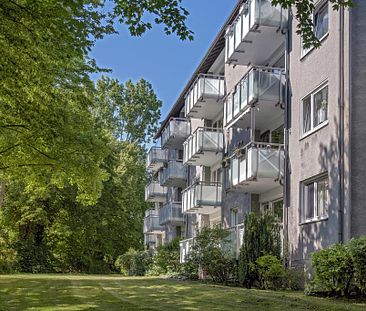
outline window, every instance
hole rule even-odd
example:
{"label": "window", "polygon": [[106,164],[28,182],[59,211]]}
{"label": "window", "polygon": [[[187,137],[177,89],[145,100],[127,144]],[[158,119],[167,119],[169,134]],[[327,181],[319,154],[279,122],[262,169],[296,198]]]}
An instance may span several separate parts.
{"label": "window", "polygon": [[261,212],[263,213],[270,212],[275,218],[278,223],[283,223],[283,199],[273,201],[264,203],[261,206]]}
{"label": "window", "polygon": [[310,221],[322,219],[328,216],[328,209],[329,201],[328,203],[329,193],[329,187],[328,176],[322,176],[310,181],[306,181],[302,183],[302,201],[303,221]]}
{"label": "window", "polygon": [[[315,10],[313,15],[311,17],[313,21],[313,30],[315,35],[318,40],[321,40],[325,37],[329,30],[329,17],[328,2],[327,2],[322,6],[321,6]],[[306,54],[312,50],[312,48],[305,48],[302,46],[301,52],[301,56],[305,56]]]}
{"label": "window", "polygon": [[305,134],[319,127],[328,120],[328,86],[325,86],[309,95],[302,100],[302,134]]}
{"label": "window", "polygon": [[329,21],[328,4],[327,2],[326,4],[322,6],[319,10],[315,12],[314,17],[314,31],[315,35],[319,40],[323,38],[328,32]]}
{"label": "window", "polygon": [[238,209],[236,208],[232,209],[231,210],[231,226],[233,227],[238,225]]}

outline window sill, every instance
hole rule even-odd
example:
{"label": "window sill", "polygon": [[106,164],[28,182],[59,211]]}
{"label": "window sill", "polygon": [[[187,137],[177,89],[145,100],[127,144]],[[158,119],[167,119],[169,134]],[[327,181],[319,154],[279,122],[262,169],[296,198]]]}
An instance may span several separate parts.
{"label": "window sill", "polygon": [[[301,52],[300,61],[302,61],[316,48],[314,47],[310,48],[306,51],[307,52],[302,53],[302,49],[301,47]],[[325,42],[325,39],[329,36],[329,32],[327,32],[324,36],[319,39],[319,41],[322,45],[324,40]]]}
{"label": "window sill", "polygon": [[313,129],[305,133],[301,136],[299,140],[301,141],[302,140],[310,136],[321,129],[325,127],[329,124],[329,120],[328,120],[324,122],[319,125]]}
{"label": "window sill", "polygon": [[326,221],[328,220],[328,216],[324,216],[316,218],[312,219],[309,219],[299,223],[300,226],[316,223]]}

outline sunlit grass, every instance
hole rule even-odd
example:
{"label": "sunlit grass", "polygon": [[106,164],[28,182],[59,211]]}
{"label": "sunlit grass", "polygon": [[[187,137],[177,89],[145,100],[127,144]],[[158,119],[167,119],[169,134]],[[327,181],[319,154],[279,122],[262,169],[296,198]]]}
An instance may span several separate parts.
{"label": "sunlit grass", "polygon": [[121,310],[125,311],[136,310],[247,310],[327,310],[366,310],[366,304],[341,300],[307,297],[300,292],[283,292],[263,291],[203,284],[204,283],[169,280],[164,280],[157,278],[125,278],[117,276],[62,275],[61,275],[12,275],[8,276],[0,276],[0,310],[73,310]]}

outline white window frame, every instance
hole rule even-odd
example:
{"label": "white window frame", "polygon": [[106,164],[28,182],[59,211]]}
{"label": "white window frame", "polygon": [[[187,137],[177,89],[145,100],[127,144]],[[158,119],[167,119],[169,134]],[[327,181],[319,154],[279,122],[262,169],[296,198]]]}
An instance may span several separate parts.
{"label": "white window frame", "polygon": [[[300,182],[300,212],[301,212],[300,216],[301,224],[305,224],[315,222],[323,221],[328,219],[329,215],[329,177],[328,173],[323,173],[317,176],[310,179]],[[318,203],[318,186],[319,182],[323,181],[327,179],[328,185],[327,204],[326,209],[326,213],[322,215],[317,214],[319,210]],[[304,189],[309,186],[314,185],[314,209],[312,218],[306,218],[307,212],[307,207],[305,206],[305,202],[306,198],[305,197],[307,193]]]}
{"label": "white window frame", "polygon": [[[324,82],[326,83],[323,83],[313,91],[308,94],[302,98],[301,97],[300,104],[300,140],[308,136],[327,125],[328,125],[329,121],[329,86],[328,82]],[[327,116],[326,120],[320,123],[316,126],[314,126],[314,115],[315,111],[314,106],[315,105],[314,100],[314,96],[325,89],[326,88],[328,88],[328,92],[327,97],[328,97],[327,108]],[[305,99],[309,98],[310,96],[310,104],[311,108],[310,115],[310,129],[306,132],[304,132],[304,103]]]}
{"label": "white window frame", "polygon": [[[282,201],[283,208],[282,209],[282,222],[279,221],[278,224],[283,225],[284,219],[284,199],[285,198],[281,197],[270,201],[262,202],[260,206],[260,210],[263,214],[266,210],[271,212],[274,215],[272,216],[276,216],[275,214],[274,205],[277,203]],[[268,207],[266,208],[265,206],[267,205]]]}
{"label": "white window frame", "polygon": [[[320,1],[317,5],[316,3],[316,7],[311,17],[313,24],[313,30],[315,34],[316,25],[314,25],[315,15],[319,12],[326,6],[328,7],[328,28],[326,33],[320,38],[317,39],[321,42],[329,35],[329,27],[330,29],[329,18],[330,14],[329,5],[328,1]],[[302,38],[300,38],[300,59],[304,58],[307,55],[314,49],[314,47],[310,47],[304,50]]]}
{"label": "white window frame", "polygon": [[[233,208],[231,209],[230,210],[230,221],[231,227],[235,227],[235,226],[239,225],[238,219],[239,221],[239,215],[238,208]],[[233,221],[234,217],[235,214],[235,221]]]}

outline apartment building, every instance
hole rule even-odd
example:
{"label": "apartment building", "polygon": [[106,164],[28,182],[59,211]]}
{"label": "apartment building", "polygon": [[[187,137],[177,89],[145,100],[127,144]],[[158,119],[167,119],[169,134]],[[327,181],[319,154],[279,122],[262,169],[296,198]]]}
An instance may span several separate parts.
{"label": "apartment building", "polygon": [[[366,143],[364,139],[366,114],[366,105],[362,104],[366,89],[362,84],[366,76],[365,56],[366,48],[366,3],[357,0],[355,9],[334,11],[328,1],[318,0],[313,13],[314,32],[323,45],[317,49],[304,49],[300,38],[296,33],[297,22],[292,12],[271,4],[270,0],[250,0],[238,2],[163,123],[156,136],[162,149],[152,148],[148,158],[148,168],[152,170],[156,179],[147,188],[148,194],[150,187],[158,187],[161,194],[151,201],[156,203],[154,213],[166,215],[164,209],[173,205],[181,212],[179,220],[161,222],[161,244],[181,234],[181,258],[183,262],[196,232],[202,227],[219,225],[232,230],[233,254],[237,256],[240,245],[245,215],[251,211],[271,211],[281,224],[284,250],[291,266],[307,265],[313,252],[338,242],[344,242],[355,236],[366,234],[365,192],[362,188],[366,181]],[[151,154],[155,152],[155,160]]]}

